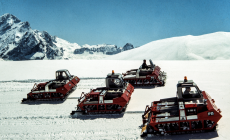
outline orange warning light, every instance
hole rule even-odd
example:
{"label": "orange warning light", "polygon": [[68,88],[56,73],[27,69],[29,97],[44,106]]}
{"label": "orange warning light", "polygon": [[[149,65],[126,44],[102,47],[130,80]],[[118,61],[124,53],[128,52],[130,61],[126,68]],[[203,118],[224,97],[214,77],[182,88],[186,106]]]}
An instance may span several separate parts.
{"label": "orange warning light", "polygon": [[184,77],[184,82],[187,82],[187,76]]}
{"label": "orange warning light", "polygon": [[114,74],[114,70],[112,70],[112,74]]}

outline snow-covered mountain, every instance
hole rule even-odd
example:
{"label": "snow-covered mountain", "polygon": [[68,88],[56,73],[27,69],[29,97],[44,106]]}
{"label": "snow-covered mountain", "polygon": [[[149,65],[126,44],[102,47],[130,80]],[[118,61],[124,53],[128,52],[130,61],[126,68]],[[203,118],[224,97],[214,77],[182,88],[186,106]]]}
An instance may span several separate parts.
{"label": "snow-covered mountain", "polygon": [[115,59],[130,60],[152,59],[155,60],[207,60],[230,59],[230,33],[228,32],[218,32],[214,33],[197,36],[190,36],[192,35],[177,37],[170,38],[154,41],[134,49],[123,52],[120,53],[112,56],[107,57],[106,59],[117,60]]}
{"label": "snow-covered mountain", "polygon": [[130,50],[135,48],[134,47],[131,43],[127,43],[123,48],[123,52],[124,51]]}
{"label": "snow-covered mountain", "polygon": [[40,31],[31,29],[29,22],[21,22],[18,18],[13,15],[9,14],[5,14],[0,17],[0,60],[23,60],[66,59],[112,59],[122,59],[126,60],[137,59],[170,60],[203,60],[230,59],[230,32],[218,32],[204,35],[196,36],[190,36],[192,35],[171,38],[154,41],[139,47],[134,48],[134,46],[130,43],[128,43],[122,47],[118,47],[115,45],[106,44],[94,45],[88,45],[88,44],[81,46],[76,43],[71,43],[55,36],[51,36],[48,32],[44,31]]}
{"label": "snow-covered mountain", "polygon": [[120,52],[121,52],[122,49],[117,47],[116,45],[105,44],[95,45],[89,46],[91,45],[86,44],[84,45],[80,48],[77,49],[73,52],[76,54],[83,54],[85,52],[89,52],[91,54],[98,53],[100,52],[104,54],[111,55],[116,54]]}
{"label": "snow-covered mountain", "polygon": [[[52,36],[53,42],[54,44],[63,51],[63,59],[68,59],[72,60],[77,59],[102,59],[107,57],[107,56],[116,54],[129,49],[132,49],[132,47],[127,48],[126,45],[123,47],[118,47],[115,45],[106,44],[92,45],[84,44],[86,45],[81,46],[76,43],[70,43],[67,41],[62,39],[55,36],[53,38]],[[128,43],[126,44],[131,44],[129,43]],[[125,48],[127,49],[124,49]]]}
{"label": "snow-covered mountain", "polygon": [[18,18],[13,15],[9,14],[5,14],[0,17],[0,59],[7,60],[32,60],[55,59],[101,59],[106,57],[110,55],[116,54],[133,48],[132,44],[128,43],[123,47],[121,48],[114,45],[103,44],[101,45],[85,45],[81,46],[76,43],[70,43],[67,41],[62,39],[55,36],[51,36],[48,32],[44,31],[32,30],[30,26],[29,22],[21,22]]}
{"label": "snow-covered mountain", "polygon": [[29,23],[27,22],[21,22],[18,18],[13,15],[9,14],[4,14],[4,15],[0,17],[0,57],[5,60],[23,60],[44,59],[61,59],[63,55],[63,51],[60,49],[54,44],[53,45],[52,37],[46,32],[45,31],[41,32],[37,30],[32,30]]}

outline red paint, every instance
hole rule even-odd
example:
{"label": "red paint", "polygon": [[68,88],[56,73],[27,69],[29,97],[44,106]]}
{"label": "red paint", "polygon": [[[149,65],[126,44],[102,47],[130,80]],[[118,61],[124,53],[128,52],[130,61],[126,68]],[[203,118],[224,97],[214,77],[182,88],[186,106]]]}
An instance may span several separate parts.
{"label": "red paint", "polygon": [[[82,94],[79,100],[80,101],[81,101],[77,106],[81,108],[82,111],[85,111],[86,108],[83,106],[96,106],[96,109],[94,110],[87,110],[87,112],[109,112],[113,111],[118,112],[122,110],[127,104],[131,98],[131,96],[134,90],[134,87],[130,84],[129,83],[127,87],[124,91],[123,94],[119,97],[118,97],[111,99],[114,102],[110,103],[99,103],[99,94],[105,90],[110,90],[105,88],[98,92],[94,92],[99,90],[101,89],[93,89],[90,93]],[[106,105],[118,105],[121,107],[118,109],[107,109]],[[86,101],[91,98],[97,96],[97,102],[92,102],[92,101],[88,103]],[[99,106],[102,106],[101,105],[106,107],[102,110],[99,109]],[[104,98],[103,101],[105,101]]]}

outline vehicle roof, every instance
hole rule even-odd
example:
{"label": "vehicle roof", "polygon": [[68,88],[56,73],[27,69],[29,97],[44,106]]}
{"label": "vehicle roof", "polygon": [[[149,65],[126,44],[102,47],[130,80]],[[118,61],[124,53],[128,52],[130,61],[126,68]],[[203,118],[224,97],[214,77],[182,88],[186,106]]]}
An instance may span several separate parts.
{"label": "vehicle roof", "polygon": [[61,69],[59,70],[55,71],[58,72],[69,71],[66,69]]}
{"label": "vehicle roof", "polygon": [[187,80],[187,82],[183,81],[178,81],[177,87],[186,86],[196,86],[198,85],[194,82],[192,81],[194,80]]}
{"label": "vehicle roof", "polygon": [[110,73],[108,75],[107,73],[107,78],[116,78],[120,76],[122,75],[119,73],[113,73],[115,74]]}

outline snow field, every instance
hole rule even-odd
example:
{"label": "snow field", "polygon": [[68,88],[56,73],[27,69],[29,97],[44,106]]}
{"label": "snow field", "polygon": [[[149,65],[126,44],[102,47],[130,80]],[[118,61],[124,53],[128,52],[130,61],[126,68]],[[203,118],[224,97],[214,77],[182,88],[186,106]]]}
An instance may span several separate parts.
{"label": "snow field", "polygon": [[106,77],[107,73],[110,73],[112,69],[117,73],[121,73],[127,70],[137,68],[141,65],[142,61],[101,60],[85,60],[63,61],[65,60],[43,61],[0,61],[0,110],[0,139],[140,139],[139,135],[142,130],[138,127],[142,124],[141,111],[144,111],[146,105],[150,105],[151,102],[163,98],[176,97],[176,85],[179,80],[183,80],[183,76],[187,76],[189,80],[192,79],[198,85],[201,90],[205,90],[215,101],[217,107],[221,109],[223,116],[219,122],[218,130],[215,132],[192,134],[165,136],[160,137],[154,136],[146,139],[172,139],[176,140],[193,139],[210,139],[219,140],[228,139],[230,135],[228,131],[230,115],[229,110],[230,103],[229,98],[230,92],[229,88],[230,82],[230,77],[229,73],[230,69],[230,61],[226,60],[210,61],[153,61],[155,64],[160,66],[163,71],[167,72],[167,80],[165,86],[152,88],[148,87],[141,87],[135,88],[125,114],[121,115],[107,115],[88,117],[71,118],[69,115],[75,108],[77,104],[77,99],[68,99],[64,102],[35,103],[25,104],[20,104],[23,99],[33,86],[33,82],[28,79],[36,79],[35,82],[46,79],[54,79],[56,69],[68,69],[72,74],[82,78],[78,87],[69,97],[79,97],[82,92],[89,92],[90,88],[96,86],[103,86],[104,79],[93,79],[93,77]]}
{"label": "snow field", "polygon": [[143,58],[157,60],[229,60],[230,58],[230,33],[228,32],[214,32],[216,33],[212,33],[198,36],[187,35],[187,36],[174,37],[160,40],[153,41],[137,48],[135,49],[129,50],[106,58],[104,59],[111,60],[142,60]]}
{"label": "snow field", "polygon": [[[75,108],[77,103],[77,99],[68,99],[63,103],[48,103],[40,104],[38,101],[35,105],[33,101],[29,104],[20,104],[20,99],[26,96],[27,91],[17,91],[13,92],[5,92],[9,95],[0,95],[1,100],[0,109],[1,107],[0,128],[1,128],[0,137],[2,139],[54,139],[93,139],[101,139],[103,138],[108,139],[112,139],[116,138],[121,139],[129,138],[131,139],[135,139],[139,137],[139,130],[137,126],[133,129],[129,129],[130,126],[126,126],[126,123],[130,123],[134,128],[133,122],[140,120],[139,115],[133,116],[132,114],[128,114],[125,118],[123,116],[115,115],[104,116],[93,118],[85,118],[75,119],[70,117],[69,115]],[[133,134],[127,137],[126,134],[128,133]],[[79,94],[81,93],[76,91],[72,95],[77,92]]]}
{"label": "snow field", "polygon": [[[52,79],[43,79],[41,80],[20,80],[16,82],[12,81],[14,80],[10,81],[0,82],[0,92],[5,92],[16,91],[23,91],[27,90],[29,92],[33,87],[35,83],[39,84],[40,83],[47,82]],[[77,85],[77,89],[87,89],[89,90],[91,88],[101,87],[105,86],[104,79],[81,79],[81,82]],[[3,94],[5,93],[1,93]]]}

